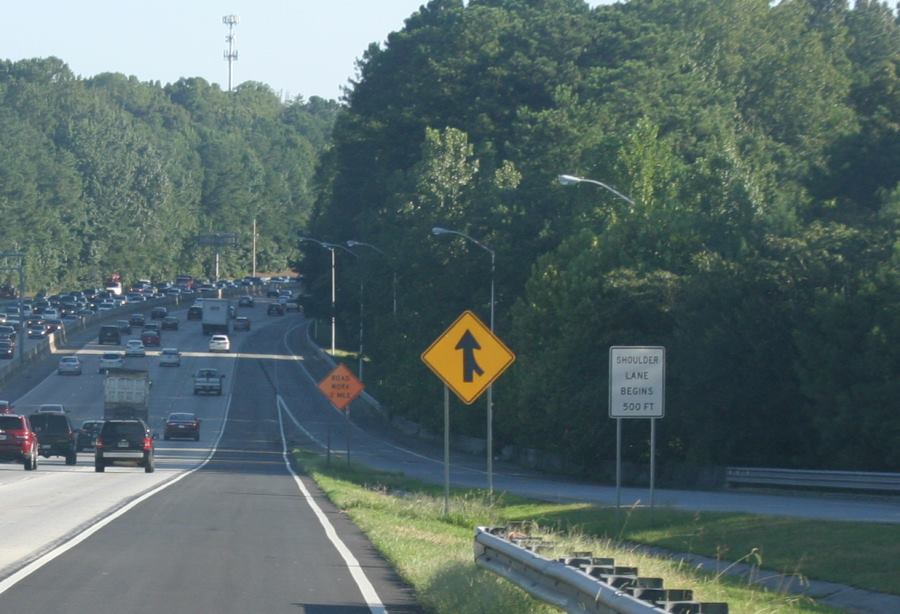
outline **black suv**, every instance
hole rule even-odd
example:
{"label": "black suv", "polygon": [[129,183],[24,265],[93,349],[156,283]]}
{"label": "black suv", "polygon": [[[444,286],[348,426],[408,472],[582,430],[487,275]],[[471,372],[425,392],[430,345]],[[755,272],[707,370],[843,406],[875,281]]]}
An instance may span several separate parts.
{"label": "black suv", "polygon": [[76,431],[73,427],[69,418],[65,413],[42,412],[33,414],[29,418],[33,430],[38,436],[40,444],[39,449],[40,455],[46,458],[53,456],[64,456],[66,465],[75,465],[77,461],[76,436]]}
{"label": "black suv", "polygon": [[98,343],[102,345],[112,344],[113,345],[119,345],[121,342],[121,331],[118,325],[103,325],[100,329],[98,337]]}
{"label": "black suv", "polygon": [[133,463],[144,468],[146,473],[152,473],[154,469],[154,445],[153,438],[149,429],[145,422],[139,419],[118,419],[105,421],[95,442],[95,472],[105,472],[105,467],[117,462]]}

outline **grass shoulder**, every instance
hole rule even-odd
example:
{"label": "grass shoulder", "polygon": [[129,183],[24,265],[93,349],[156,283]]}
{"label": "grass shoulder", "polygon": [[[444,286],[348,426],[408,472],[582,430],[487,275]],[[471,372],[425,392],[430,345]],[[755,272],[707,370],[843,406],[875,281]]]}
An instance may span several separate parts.
{"label": "grass shoulder", "polygon": [[[628,526],[606,525],[598,519],[616,516],[612,511],[588,506],[545,504],[506,494],[490,502],[482,490],[451,490],[450,514],[443,516],[443,488],[406,478],[401,474],[379,472],[333,459],[329,466],[321,456],[294,450],[298,465],[317,482],[322,491],[362,529],[380,552],[415,590],[422,605],[431,612],[462,614],[473,612],[557,612],[554,608],[531,598],[527,593],[499,577],[476,566],[473,560],[473,527],[503,524],[513,521],[527,521],[533,532],[548,536],[556,543],[559,553],[590,550],[597,556],[614,556],[618,564],[639,566],[642,575],[662,576],[669,587],[693,588],[696,600],[729,602],[731,612],[834,612],[803,597],[772,593],[726,576],[706,574],[672,560],[649,556],[627,545],[623,546],[620,538],[637,541]],[[654,518],[640,519],[633,513],[626,521],[636,529],[661,530],[664,517],[658,510]],[[676,533],[681,525],[675,524],[671,532]]]}

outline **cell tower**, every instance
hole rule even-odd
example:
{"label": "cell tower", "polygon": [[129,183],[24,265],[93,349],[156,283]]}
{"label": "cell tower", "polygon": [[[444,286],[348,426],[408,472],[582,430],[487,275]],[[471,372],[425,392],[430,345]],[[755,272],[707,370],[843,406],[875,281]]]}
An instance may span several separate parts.
{"label": "cell tower", "polygon": [[229,46],[224,52],[224,58],[228,63],[228,92],[232,92],[232,72],[233,70],[232,63],[238,59],[238,53],[235,48],[235,43],[234,26],[239,23],[239,17],[236,15],[227,15],[222,18],[223,24],[228,25],[228,34],[225,39]]}

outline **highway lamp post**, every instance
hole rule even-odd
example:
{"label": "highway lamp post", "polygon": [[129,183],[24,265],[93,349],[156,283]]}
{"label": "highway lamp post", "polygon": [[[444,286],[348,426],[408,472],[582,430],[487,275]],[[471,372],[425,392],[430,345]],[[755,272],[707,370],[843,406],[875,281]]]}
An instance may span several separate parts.
{"label": "highway lamp post", "polygon": [[[397,312],[397,297],[398,279],[396,270],[389,264],[391,266],[392,274],[392,301],[393,317],[396,318]],[[387,259],[387,254],[382,250],[372,244],[353,240],[349,240],[345,243],[351,248],[359,246],[370,248],[383,256]]]}
{"label": "highway lamp post", "polygon": [[[564,186],[576,185],[582,183],[588,183],[603,188],[633,206],[636,205],[634,201],[614,188],[600,181],[569,174],[559,174],[557,178],[558,183]],[[619,510],[621,502],[621,450],[622,428],[622,418],[616,418],[616,454],[617,458],[616,471],[616,509]],[[653,509],[654,501],[655,471],[655,418],[650,418],[651,427],[650,442],[651,451],[650,460],[650,508]]]}
{"label": "highway lamp post", "polygon": [[[495,251],[472,237],[461,232],[434,226],[431,233],[436,236],[447,235],[457,235],[473,243],[488,252],[491,257],[490,307],[490,318],[489,327],[492,334],[494,330],[495,292]],[[493,401],[492,384],[487,387],[487,426],[486,430],[487,466],[487,472],[489,496],[493,496],[493,474],[492,467],[493,463],[492,420]]]}
{"label": "highway lamp post", "polygon": [[312,238],[304,237],[300,237],[299,242],[311,242],[315,243],[321,247],[330,250],[331,254],[331,355],[334,356],[336,351],[336,294],[335,271],[335,250],[326,243]]}

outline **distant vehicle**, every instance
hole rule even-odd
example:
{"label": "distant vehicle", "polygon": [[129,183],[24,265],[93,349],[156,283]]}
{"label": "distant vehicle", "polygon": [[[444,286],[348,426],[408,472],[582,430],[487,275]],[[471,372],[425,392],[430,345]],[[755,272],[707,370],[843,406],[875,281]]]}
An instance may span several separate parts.
{"label": "distant vehicle", "polygon": [[9,414],[14,413],[13,410],[14,408],[13,403],[7,400],[0,400],[0,414]]}
{"label": "distant vehicle", "polygon": [[111,369],[124,368],[124,354],[117,352],[106,352],[100,356],[98,372],[103,373],[107,372]]}
{"label": "distant vehicle", "polygon": [[148,409],[151,384],[148,371],[140,369],[128,369],[122,368],[109,371],[104,381],[104,419],[148,419]]}
{"label": "distant vehicle", "polygon": [[140,313],[135,313],[130,316],[129,321],[130,325],[134,327],[143,327],[146,321],[146,319],[144,315]]}
{"label": "distant vehicle", "polygon": [[154,320],[161,320],[168,315],[168,309],[163,306],[157,306],[152,309],[150,314],[150,318]]}
{"label": "distant vehicle", "polygon": [[48,413],[63,414],[67,413],[64,406],[65,405],[52,403],[53,404],[41,404],[38,408],[38,413]]}
{"label": "distant vehicle", "polygon": [[105,421],[95,442],[95,472],[104,472],[106,467],[118,462],[132,463],[144,468],[146,473],[152,473],[154,469],[154,443],[150,430],[142,419],[110,419]]}
{"label": "distant vehicle", "polygon": [[0,340],[0,359],[10,359],[14,358],[15,354],[15,346],[14,342],[7,340]]}
{"label": "distant vehicle", "polygon": [[249,295],[244,295],[239,298],[238,303],[238,307],[254,307],[254,298]]}
{"label": "distant vehicle", "polygon": [[144,346],[151,347],[159,347],[161,344],[161,337],[159,331],[151,329],[146,329],[141,333],[140,340]]}
{"label": "distant vehicle", "polygon": [[140,339],[131,339],[126,343],[125,352],[126,357],[142,357],[146,356],[146,353],[144,345]]}
{"label": "distant vehicle", "polygon": [[83,421],[76,435],[76,448],[78,452],[95,447],[94,446],[95,441],[105,420],[93,419]]}
{"label": "distant vehicle", "polygon": [[208,368],[199,369],[194,375],[193,380],[193,390],[195,395],[202,393],[215,393],[218,395],[222,395],[223,381],[226,375],[219,373],[216,369]]}
{"label": "distant vehicle", "polygon": [[100,329],[98,337],[98,343],[101,345],[119,345],[121,342],[121,331],[119,325],[103,325]]}
{"label": "distant vehicle", "polygon": [[80,360],[77,356],[71,355],[61,357],[59,361],[57,371],[58,375],[70,374],[75,375],[82,375],[82,365]]}
{"label": "distant vehicle", "polygon": [[45,325],[47,333],[64,332],[65,326],[64,322],[58,318],[46,318]]}
{"label": "distant vehicle", "polygon": [[181,354],[177,348],[163,348],[160,353],[159,362],[160,366],[172,366],[179,367],[181,364]]}
{"label": "distant vehicle", "polygon": [[105,286],[106,291],[116,296],[122,295],[123,289],[120,277],[118,274],[114,274],[106,281]]}
{"label": "distant vehicle", "polygon": [[189,275],[178,275],[175,280],[175,285],[177,288],[191,290],[189,289],[193,289],[195,282],[193,277]]}
{"label": "distant vehicle", "polygon": [[161,324],[161,328],[164,330],[178,330],[179,326],[179,319],[175,316],[167,316],[162,319]]}
{"label": "distant vehicle", "polygon": [[116,320],[115,323],[119,328],[121,334],[131,334],[132,330],[131,323],[127,320]]}
{"label": "distant vehicle", "polygon": [[173,438],[190,438],[198,442],[200,438],[200,421],[194,413],[178,412],[169,414],[166,420],[164,430],[164,439],[169,440]]}
{"label": "distant vehicle", "polygon": [[33,339],[44,339],[47,335],[47,330],[44,324],[30,324],[27,330],[27,334],[28,338]]}
{"label": "distant vehicle", "polygon": [[25,470],[35,470],[38,466],[39,443],[37,434],[33,431],[29,419],[22,415],[10,414],[1,414],[0,419],[0,460],[7,461],[21,462]]}
{"label": "distant vehicle", "polygon": [[187,312],[187,320],[202,320],[203,314],[203,309],[202,304],[196,303],[190,307]]}
{"label": "distant vehicle", "polygon": [[65,458],[66,465],[75,465],[77,461],[77,454],[75,436],[75,431],[66,413],[52,413],[48,412],[32,414],[29,418],[31,425],[39,440],[39,454],[46,458],[53,456],[61,456]]}
{"label": "distant vehicle", "polygon": [[227,334],[229,331],[229,322],[230,318],[229,305],[229,301],[224,299],[204,299],[203,303],[202,320],[202,328],[203,334]]}
{"label": "distant vehicle", "polygon": [[271,303],[267,309],[267,315],[281,316],[285,315],[285,306],[278,303]]}
{"label": "distant vehicle", "polygon": [[209,345],[209,352],[230,352],[230,340],[228,336],[223,334],[215,334],[210,338]]}
{"label": "distant vehicle", "polygon": [[251,328],[251,321],[249,317],[245,316],[239,316],[234,319],[233,326],[233,330],[237,331],[240,330],[249,331]]}

